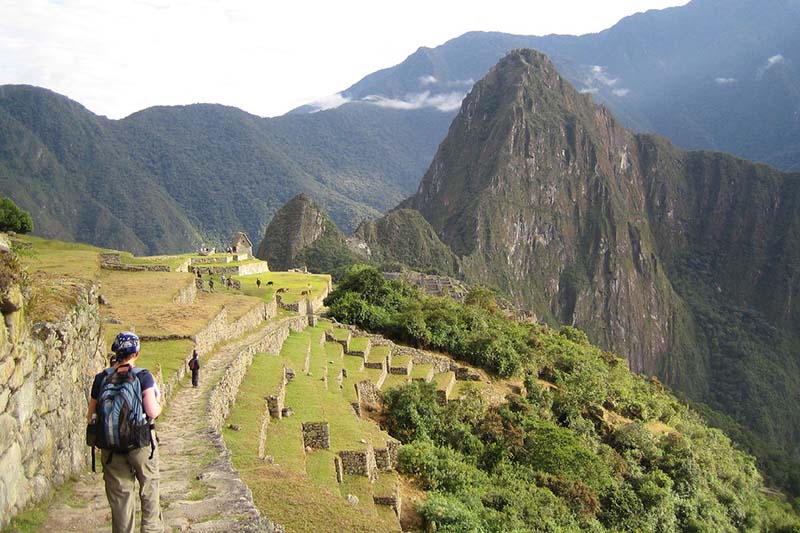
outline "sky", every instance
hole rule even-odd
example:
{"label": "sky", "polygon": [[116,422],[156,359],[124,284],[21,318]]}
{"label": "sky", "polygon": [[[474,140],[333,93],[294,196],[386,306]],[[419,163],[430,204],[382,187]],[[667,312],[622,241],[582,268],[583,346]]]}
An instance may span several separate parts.
{"label": "sky", "polygon": [[408,0],[401,2],[360,1],[256,0],[0,0],[0,84],[21,83],[44,87],[73,98],[97,114],[117,119],[153,105],[176,105],[202,102],[227,104],[261,116],[277,116],[306,103],[326,100],[373,72],[399,63],[421,46],[435,47],[470,30],[497,31],[526,35],[591,33],[606,29],[625,16],[642,11],[686,4],[688,0]]}

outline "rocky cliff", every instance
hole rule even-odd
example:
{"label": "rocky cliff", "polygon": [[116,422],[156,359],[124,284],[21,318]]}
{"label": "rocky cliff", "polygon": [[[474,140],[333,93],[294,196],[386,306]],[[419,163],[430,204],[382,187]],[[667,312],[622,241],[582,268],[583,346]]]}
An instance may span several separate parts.
{"label": "rocky cliff", "polygon": [[18,283],[6,284],[11,266],[3,253],[0,277],[3,293],[2,320],[0,324],[0,527],[6,526],[8,519],[30,503],[40,500],[55,486],[88,467],[88,449],[85,444],[85,420],[89,388],[93,375],[105,365],[99,317],[93,286],[87,282],[61,283],[60,288],[65,311],[58,321],[30,323],[26,319],[25,301]]}
{"label": "rocky cliff", "polygon": [[[722,409],[787,449],[796,451],[800,435],[800,416],[786,407],[785,398],[800,399],[800,375],[794,355],[800,335],[798,298],[800,289],[800,258],[796,238],[800,225],[800,175],[784,173],[723,154],[681,151],[660,137],[634,134],[621,126],[609,112],[564,81],[544,54],[524,49],[507,55],[468,95],[415,195],[401,205],[419,210],[458,258],[466,281],[497,287],[546,322],[573,324],[585,330],[594,341],[625,356],[634,371],[655,374],[695,398]],[[776,412],[786,416],[776,425]]]}
{"label": "rocky cliff", "polygon": [[330,273],[336,274],[342,265],[357,262],[359,257],[349,249],[344,235],[338,228],[307,195],[301,193],[293,198],[278,210],[269,223],[257,251],[256,256],[267,261],[274,270],[287,270],[291,268],[307,267],[311,272]]}

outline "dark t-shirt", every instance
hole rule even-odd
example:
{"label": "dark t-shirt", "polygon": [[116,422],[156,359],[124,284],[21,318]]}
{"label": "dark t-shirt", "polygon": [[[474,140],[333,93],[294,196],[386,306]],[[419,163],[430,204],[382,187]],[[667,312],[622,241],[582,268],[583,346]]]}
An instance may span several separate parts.
{"label": "dark t-shirt", "polygon": [[[155,387],[155,381],[151,373],[146,369],[140,369],[136,377],[139,379],[142,391],[143,392],[148,389]],[[96,375],[93,382],[91,390],[91,398],[96,400],[98,399],[103,380],[106,374],[105,371]]]}

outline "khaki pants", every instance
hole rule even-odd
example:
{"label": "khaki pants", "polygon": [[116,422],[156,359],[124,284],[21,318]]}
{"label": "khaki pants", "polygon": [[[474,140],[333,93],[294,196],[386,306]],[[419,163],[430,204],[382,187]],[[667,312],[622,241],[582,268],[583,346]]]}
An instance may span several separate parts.
{"label": "khaki pants", "polygon": [[114,453],[110,464],[107,464],[110,451],[102,450],[103,475],[106,493],[112,512],[113,533],[135,533],[135,480],[139,481],[139,496],[141,500],[142,518],[141,533],[163,533],[163,528],[159,496],[159,478],[158,449],[150,460],[151,447],[147,446],[132,451],[127,454]]}

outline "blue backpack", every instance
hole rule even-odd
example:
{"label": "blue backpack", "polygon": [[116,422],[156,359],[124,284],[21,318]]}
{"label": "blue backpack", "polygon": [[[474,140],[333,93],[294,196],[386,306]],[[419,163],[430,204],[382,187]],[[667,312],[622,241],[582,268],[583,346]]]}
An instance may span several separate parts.
{"label": "blue backpack", "polygon": [[154,444],[151,438],[151,425],[144,411],[141,384],[137,376],[141,369],[133,367],[126,372],[119,372],[112,368],[106,368],[97,403],[97,447],[119,453],[127,453],[131,450]]}

